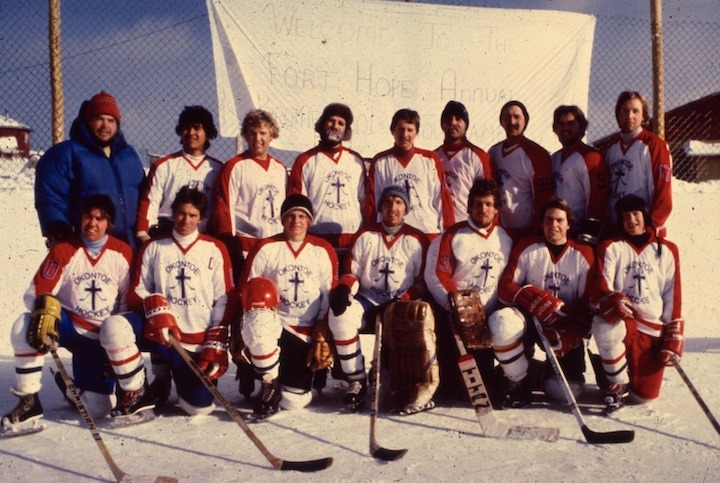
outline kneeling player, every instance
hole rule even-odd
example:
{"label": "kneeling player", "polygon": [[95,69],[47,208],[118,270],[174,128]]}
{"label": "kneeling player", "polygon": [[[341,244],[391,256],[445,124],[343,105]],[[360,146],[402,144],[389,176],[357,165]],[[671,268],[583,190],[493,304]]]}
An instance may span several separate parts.
{"label": "kneeling player", "polygon": [[[255,377],[261,381],[262,392],[254,403],[253,410],[257,419],[264,419],[276,413],[280,409],[297,409],[307,406],[312,400],[311,388],[324,386],[327,369],[332,363],[332,353],[326,338],[327,328],[328,293],[337,280],[337,259],[332,245],[320,238],[307,233],[313,218],[313,204],[304,195],[291,194],[281,206],[283,233],[261,240],[251,252],[243,275],[242,302],[246,309],[241,330],[242,338],[247,347]],[[279,295],[277,311],[252,311],[253,306],[265,304],[267,293],[272,291],[266,282],[275,286]]]}
{"label": "kneeling player", "polygon": [[[362,229],[352,238],[343,276],[330,297],[329,327],[333,335],[342,370],[350,383],[343,402],[354,412],[364,405],[367,389],[367,378],[364,361],[361,351],[359,333],[370,333],[374,331],[376,315],[384,312],[389,303],[396,300],[408,301],[420,298],[426,291],[423,279],[423,263],[428,244],[426,235],[403,222],[409,203],[405,188],[393,185],[383,189],[378,204],[381,220]],[[434,407],[433,396],[438,384],[437,363],[435,355],[434,317],[427,303],[414,302],[426,308],[410,308],[406,305],[398,305],[385,319],[384,337],[396,349],[390,357],[390,361],[399,361],[389,365],[392,377],[392,396],[391,411],[403,414],[411,414]],[[413,359],[403,363],[402,357]],[[416,340],[405,339],[409,335]]]}
{"label": "kneeling player", "polygon": [[[73,353],[74,385],[80,390],[84,404],[93,416],[107,415],[114,403],[115,379],[107,369],[107,359],[100,343],[100,325],[105,318],[126,308],[126,297],[130,281],[130,266],[133,254],[129,245],[107,234],[114,220],[115,208],[108,196],[95,195],[87,198],[81,209],[81,232],[70,239],[53,245],[25,295],[25,302],[30,312],[24,314],[14,323],[11,334],[11,341],[15,355],[16,387],[11,391],[20,398],[17,407],[2,418],[3,432],[31,427],[44,413],[38,394],[40,389],[44,355],[55,342]],[[130,328],[139,334],[142,326],[136,325]]]}
{"label": "kneeling player", "polygon": [[650,219],[645,202],[639,196],[629,195],[618,201],[615,207],[621,236],[602,242],[599,248],[599,276],[594,297],[599,313],[593,320],[592,330],[602,361],[602,366],[607,379],[605,402],[611,411],[621,407],[628,393],[636,403],[644,403],[659,396],[664,367],[680,360],[684,346],[684,324],[681,314],[681,295],[679,261],[677,245],[656,235],[650,224]]}
{"label": "kneeling player", "polygon": [[[232,311],[228,304],[234,290],[227,250],[221,242],[198,231],[198,226],[205,215],[208,200],[203,192],[186,187],[180,189],[172,205],[173,229],[170,235],[154,239],[144,246],[139,253],[129,303],[138,312],[111,317],[102,324],[103,343],[123,392],[112,414],[118,416],[132,414],[152,406],[160,399],[166,399],[170,389],[170,374],[155,372],[162,367],[171,373],[175,381],[180,408],[190,415],[208,414],[214,409],[213,396],[171,347],[170,334],[179,342],[211,380],[216,380],[224,374],[228,366],[228,323]],[[134,336],[128,329],[141,319],[140,312],[145,314],[143,338],[159,344],[156,351],[166,364],[153,364],[158,390],[150,390],[142,370],[142,360]]]}

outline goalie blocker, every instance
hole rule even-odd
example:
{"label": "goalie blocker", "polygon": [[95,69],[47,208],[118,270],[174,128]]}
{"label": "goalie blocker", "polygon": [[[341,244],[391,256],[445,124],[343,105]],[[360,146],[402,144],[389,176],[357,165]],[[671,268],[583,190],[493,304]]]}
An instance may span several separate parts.
{"label": "goalie blocker", "polygon": [[391,377],[391,388],[385,401],[391,412],[403,415],[408,415],[433,408],[435,404],[433,398],[439,383],[439,368],[436,353],[435,319],[429,303],[420,301],[394,302],[388,306],[383,315],[383,345],[388,348],[388,366]]}

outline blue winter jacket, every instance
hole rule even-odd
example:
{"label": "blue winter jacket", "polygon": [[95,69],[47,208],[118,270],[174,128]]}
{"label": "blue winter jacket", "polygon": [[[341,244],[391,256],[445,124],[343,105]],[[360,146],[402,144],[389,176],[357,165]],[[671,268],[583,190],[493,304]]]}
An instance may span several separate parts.
{"label": "blue winter jacket", "polygon": [[85,102],[71,127],[70,139],[54,145],[40,159],[36,168],[35,193],[35,205],[39,218],[43,237],[71,227],[79,233],[81,222],[80,210],[84,200],[91,195],[107,194],[114,203],[116,211],[115,221],[110,233],[135,247],[134,235],[139,195],[145,175],[141,160],[134,148],[127,143],[120,129],[113,140],[110,159],[95,141],[82,118]]}

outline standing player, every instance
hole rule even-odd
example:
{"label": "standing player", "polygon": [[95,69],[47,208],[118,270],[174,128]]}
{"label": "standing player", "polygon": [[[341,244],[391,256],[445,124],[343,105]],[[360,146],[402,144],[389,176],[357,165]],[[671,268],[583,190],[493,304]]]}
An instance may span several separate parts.
{"label": "standing player", "polygon": [[500,122],[506,134],[506,139],[491,147],[489,151],[494,175],[501,189],[503,198],[500,210],[500,224],[511,236],[516,241],[523,237],[531,234],[535,228],[539,210],[554,194],[554,181],[549,153],[542,147],[524,136],[524,132],[529,122],[529,114],[523,103],[512,99],[503,106],[500,113]]}
{"label": "standing player", "polygon": [[[311,388],[324,386],[325,371],[332,363],[332,355],[327,342],[327,324],[328,296],[337,279],[337,257],[329,242],[307,233],[314,217],[312,203],[306,196],[293,194],[287,197],[281,208],[283,233],[262,240],[250,254],[243,275],[242,303],[245,310],[241,333],[250,355],[250,360],[256,375],[262,382],[262,391],[252,407],[257,419],[264,419],[276,413],[282,404],[282,409],[298,409],[306,406],[312,399]],[[262,310],[252,310],[254,306],[266,305],[268,294],[267,283],[279,293],[279,303],[276,313]]]}
{"label": "standing player", "polygon": [[598,249],[599,269],[595,300],[600,312],[593,320],[592,333],[595,338],[608,382],[605,399],[609,411],[619,408],[629,393],[634,403],[644,403],[659,396],[665,366],[680,361],[684,346],[684,323],[681,313],[681,295],[679,251],[675,244],[657,236],[644,200],[636,195],[628,195],[618,201],[615,208],[621,235],[603,242]]}
{"label": "standing player", "polygon": [[469,124],[468,112],[462,103],[455,101],[448,101],[441,115],[441,128],[445,134],[444,143],[439,147],[435,151],[442,163],[447,179],[447,183],[453,199],[455,223],[467,220],[468,193],[476,179],[492,179],[491,165],[489,156],[485,151],[467,141],[466,134]]}
{"label": "standing player", "polygon": [[[360,227],[363,221],[362,211],[365,197],[365,182],[366,174],[363,159],[358,153],[343,146],[341,142],[351,140],[353,116],[349,107],[339,103],[332,103],[326,106],[315,125],[315,130],[320,136],[320,142],[316,147],[300,155],[296,160],[291,171],[288,194],[302,194],[310,199],[315,211],[310,233],[325,239],[342,255],[346,251],[352,237]],[[369,212],[366,217],[371,218]]]}
{"label": "standing player", "polygon": [[[173,226],[171,204],[180,187],[187,186],[203,191],[210,201],[217,176],[222,166],[221,161],[206,155],[211,140],[216,138],[218,133],[211,113],[202,106],[186,106],[179,116],[175,131],[179,137],[183,150],[157,160],[151,167],[139,203],[137,217],[136,236],[142,243],[155,236],[169,234]],[[201,232],[206,232],[206,220],[203,220],[199,228]]]}
{"label": "standing player", "polygon": [[[536,317],[544,328],[543,332],[551,342],[563,370],[576,393],[583,388],[585,366],[583,337],[589,332],[590,318],[588,307],[589,288],[596,272],[594,252],[590,246],[568,238],[568,233],[573,223],[573,213],[567,202],[554,197],[540,209],[543,237],[527,237],[513,247],[510,260],[500,280],[499,294],[501,301],[512,306],[501,309],[490,317],[489,322],[494,352],[509,382],[503,407],[519,407],[529,403],[532,389],[528,369],[537,336],[532,323],[525,317]],[[552,383],[544,388],[553,397],[561,394]]]}
{"label": "standing player", "polygon": [[[170,388],[170,375],[174,378],[180,408],[190,415],[208,414],[214,409],[213,396],[171,347],[168,334],[173,335],[210,378],[214,381],[224,374],[228,367],[228,326],[232,311],[231,303],[234,290],[227,251],[220,241],[199,232],[198,228],[207,211],[207,199],[202,191],[184,186],[179,191],[172,202],[173,228],[171,234],[151,240],[139,252],[128,304],[135,312],[110,317],[103,324],[104,339],[103,344],[123,391],[113,414],[119,416],[136,413],[152,405],[160,397],[167,398]],[[156,350],[165,362],[166,366],[153,366],[153,371],[163,367],[171,373],[161,374],[155,373],[155,377],[166,384],[164,394],[148,389],[136,340],[129,328],[142,319],[142,312],[145,316],[143,335],[145,339],[158,344]]]}
{"label": "standing player", "polygon": [[[73,370],[76,387],[81,391],[83,402],[93,416],[106,416],[113,406],[115,378],[105,376],[106,357],[100,342],[102,321],[112,314],[126,310],[126,297],[130,282],[130,267],[133,255],[132,249],[125,243],[108,234],[115,217],[115,210],[110,198],[104,195],[93,195],[86,198],[81,208],[81,232],[70,239],[53,245],[25,295],[25,303],[29,311],[16,320],[11,331],[11,341],[15,355],[16,388],[11,391],[20,398],[16,408],[2,418],[2,432],[22,429],[23,423],[35,423],[44,413],[38,394],[40,389],[44,355],[49,349],[42,337],[46,335],[73,354]],[[140,334],[141,324],[131,328]]]}
{"label": "standing player", "polygon": [[582,142],[589,122],[580,108],[574,106],[560,106],[554,111],[553,129],[563,147],[551,156],[555,182],[556,196],[566,200],[572,209],[575,221],[572,232],[586,241],[597,244],[605,218],[608,192],[608,170],[600,154],[596,149]]}
{"label": "standing player", "polygon": [[[329,327],[333,335],[341,367],[350,384],[343,402],[354,412],[364,406],[367,389],[367,376],[358,333],[373,333],[375,325],[375,317],[382,314],[391,301],[406,301],[418,299],[426,292],[423,276],[424,261],[428,243],[425,234],[403,222],[409,201],[404,188],[397,186],[389,186],[381,193],[378,210],[382,218],[380,222],[370,223],[356,234],[351,244],[340,282],[330,294]],[[433,396],[438,384],[437,361],[435,355],[435,342],[434,337],[424,343],[430,365],[417,369],[425,375],[421,381],[409,380],[408,374],[401,370],[406,368],[401,362],[390,366],[394,399],[391,411],[403,414],[412,414],[434,407]],[[416,364],[424,356],[411,349],[410,365]],[[384,332],[385,337],[393,337],[394,333],[391,327]],[[396,336],[396,344],[403,344],[402,338]],[[424,326],[430,333],[433,328]]]}
{"label": "standing player", "polygon": [[652,223],[658,235],[664,236],[666,232],[665,224],[672,210],[671,180],[672,176],[672,160],[666,141],[646,129],[649,122],[649,106],[646,98],[638,92],[626,91],[619,95],[614,112],[621,132],[613,138],[613,142],[604,153],[610,176],[608,207],[608,222],[614,225],[618,221],[614,207],[618,200],[633,193],[643,199],[648,207]]}
{"label": "standing player", "polygon": [[[465,395],[454,386],[462,380],[455,364],[456,349],[450,325],[450,307],[447,294],[460,290],[471,290],[476,292],[486,315],[490,315],[498,309],[498,288],[500,277],[508,261],[513,241],[503,228],[496,224],[501,194],[496,182],[491,179],[475,180],[470,190],[466,209],[468,216],[467,220],[453,225],[431,244],[428,256],[425,277],[429,289],[438,305],[445,309],[437,330],[439,339],[442,375],[441,380],[443,393]],[[496,390],[493,355],[490,350],[471,350],[489,392],[493,397]]]}
{"label": "standing player", "polygon": [[117,212],[110,234],[132,245],[135,243],[135,225],[140,188],[145,175],[141,161],[135,149],[127,143],[120,127],[121,113],[115,98],[109,93],[102,91],[83,103],[77,118],[73,121],[69,140],[59,143],[47,150],[37,164],[35,188],[35,203],[43,236],[47,238],[47,245],[66,239],[81,230],[80,209],[86,197],[98,194],[104,194],[110,197]]}
{"label": "standing player", "polygon": [[378,154],[372,160],[368,179],[369,184],[366,205],[368,212],[377,213],[376,202],[383,190],[389,186],[398,185],[405,188],[410,203],[405,221],[424,233],[432,240],[445,228],[454,223],[452,196],[447,188],[444,169],[437,155],[433,152],[414,147],[414,141],[420,129],[420,118],[416,111],[408,109],[400,109],[393,116],[390,129],[395,141],[394,147]]}

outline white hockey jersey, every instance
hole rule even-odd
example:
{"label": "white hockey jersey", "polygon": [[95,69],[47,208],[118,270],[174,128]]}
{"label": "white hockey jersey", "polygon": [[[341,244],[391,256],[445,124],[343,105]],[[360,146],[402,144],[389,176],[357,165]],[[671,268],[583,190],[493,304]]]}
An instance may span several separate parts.
{"label": "white hockey jersey", "polygon": [[570,239],[557,257],[553,255],[542,237],[527,237],[518,243],[512,250],[509,263],[501,277],[499,295],[502,302],[512,306],[515,297],[522,287],[529,284],[544,290],[563,300],[569,311],[584,311],[596,273],[594,250],[589,245]]}
{"label": "white hockey jersey", "polygon": [[457,290],[476,290],[487,314],[497,309],[498,302],[498,287],[501,275],[508,262],[513,241],[504,229],[494,224],[488,229],[476,228],[469,219],[452,226],[433,241],[428,252],[425,280],[436,302],[449,311],[448,293]]}
{"label": "white hockey jersey", "polygon": [[491,165],[489,155],[483,150],[464,139],[457,145],[442,145],[435,150],[444,168],[448,187],[452,195],[454,210],[454,222],[465,221],[468,217],[468,199],[469,191],[476,179],[492,179]]}
{"label": "white hockey jersey", "polygon": [[166,297],[181,333],[181,341],[186,349],[197,353],[205,338],[205,333],[208,328],[223,325],[228,325],[232,310],[225,310],[234,291],[229,258],[226,248],[221,242],[209,236],[196,232],[185,237],[179,237],[173,230],[173,234],[153,240],[142,247],[138,255],[137,264],[129,299],[131,308],[142,313],[142,300],[152,293],[159,293]]}
{"label": "white hockey jersey", "polygon": [[159,218],[172,219],[172,210],[171,205],[178,191],[184,186],[196,188],[206,194],[208,201],[208,211],[200,226],[200,231],[204,232],[213,207],[213,190],[216,179],[222,167],[222,163],[216,159],[205,155],[200,162],[195,162],[183,152],[178,152],[155,161],[151,167],[147,177],[145,189],[140,198],[138,208],[136,233],[147,233],[149,227],[158,223]]}
{"label": "white hockey jersey", "polygon": [[659,239],[651,233],[648,242],[639,249],[624,239],[612,239],[602,242],[598,248],[599,274],[596,287],[599,295],[612,291],[620,291],[629,297],[639,314],[638,330],[652,336],[660,337],[664,324],[681,317],[681,295],[679,251],[676,244],[662,238],[662,248],[659,250]]}
{"label": "white hockey jersey", "polygon": [[282,321],[283,328],[306,342],[310,342],[311,331],[316,321],[326,318],[329,305],[329,293],[337,281],[338,264],[335,249],[324,239],[308,234],[306,239],[295,247],[283,233],[273,237],[262,240],[249,255],[242,278],[243,282],[256,277],[266,277],[276,284],[280,297],[278,312]]}
{"label": "white hockey jersey", "polygon": [[366,185],[366,172],[362,157],[356,152],[341,146],[338,150],[326,151],[318,146],[300,155],[295,161],[290,176],[288,194],[302,194],[309,198],[313,205],[314,217],[309,232],[325,239],[335,248],[347,248],[352,237],[359,229],[363,221],[363,213]]}
{"label": "white hockey jersey", "polygon": [[232,158],[224,165],[218,180],[216,194],[216,204],[213,216],[213,227],[217,235],[233,235],[239,237],[243,251],[248,253],[261,239],[280,233],[283,229],[280,217],[280,208],[285,199],[287,187],[287,169],[280,161],[270,156],[266,160],[254,159],[246,152],[238,156]]}
{"label": "white hockey jersey", "polygon": [[602,221],[606,220],[606,209],[609,183],[607,167],[597,150],[583,143],[579,143],[576,147],[569,151],[560,150],[554,153],[551,157],[555,182],[555,194],[569,203],[574,215],[576,227],[587,218],[592,218]]}
{"label": "white hockey jersey", "polygon": [[127,310],[126,299],[130,283],[130,269],[133,256],[131,246],[109,235],[107,241],[97,257],[92,257],[79,237],[58,243],[53,246],[35,275],[24,297],[24,301],[28,311],[32,311],[35,299],[42,294],[50,294],[56,296],[69,314],[77,332],[89,338],[97,340],[100,326],[108,316]]}
{"label": "white hockey jersey", "polygon": [[430,237],[436,236],[446,227],[451,226],[454,222],[454,213],[452,197],[446,185],[446,178],[442,164],[434,152],[417,148],[413,148],[408,154],[395,148],[376,154],[371,163],[369,177],[369,191],[366,203],[368,212],[376,213],[376,220],[381,221],[376,205],[383,190],[388,186],[397,185],[406,189],[410,203],[404,220]]}
{"label": "white hockey jersey", "polygon": [[352,288],[355,281],[359,282],[358,294],[378,306],[406,293],[409,300],[421,297],[426,291],[423,280],[424,262],[428,244],[426,236],[414,227],[404,224],[398,233],[391,237],[385,233],[380,223],[375,223],[358,232],[353,239],[345,264],[342,281]]}

